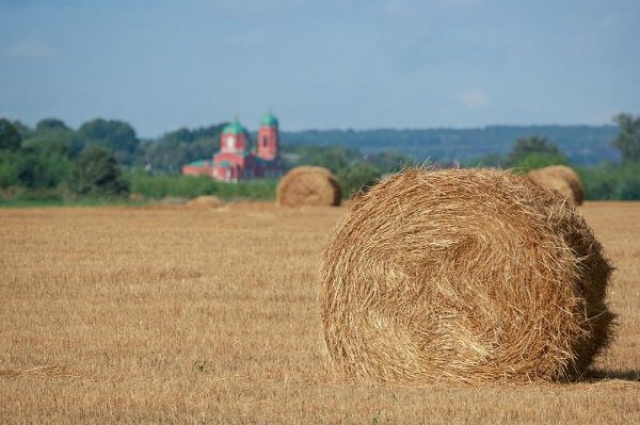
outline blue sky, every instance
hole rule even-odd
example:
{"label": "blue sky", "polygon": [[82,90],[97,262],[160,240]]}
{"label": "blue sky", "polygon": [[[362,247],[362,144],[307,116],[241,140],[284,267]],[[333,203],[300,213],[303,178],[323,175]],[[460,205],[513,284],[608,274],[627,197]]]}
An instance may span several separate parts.
{"label": "blue sky", "polygon": [[142,137],[155,137],[183,126],[194,128],[237,118],[250,129],[257,129],[260,118],[270,109],[279,117],[282,130],[468,127],[504,124],[608,124],[617,112],[640,113],[640,0],[113,0],[0,0],[0,115],[33,126],[42,118],[58,117],[74,128],[95,117],[128,121]]}

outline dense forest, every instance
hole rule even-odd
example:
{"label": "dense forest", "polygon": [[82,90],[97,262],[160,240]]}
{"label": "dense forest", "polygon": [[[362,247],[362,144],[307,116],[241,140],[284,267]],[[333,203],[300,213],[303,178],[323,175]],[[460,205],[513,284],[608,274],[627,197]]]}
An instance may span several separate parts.
{"label": "dense forest", "polygon": [[[412,164],[509,167],[521,171],[546,165],[562,163],[575,167],[583,178],[589,199],[640,199],[640,169],[638,165],[640,144],[640,117],[622,114],[613,118],[618,125],[600,126],[495,126],[473,129],[445,129],[312,130],[296,132],[281,131],[281,151],[284,169],[303,164],[324,166],[335,172],[344,188],[345,195],[373,183],[383,175]],[[78,202],[84,200],[187,198],[211,193],[226,198],[273,198],[277,180],[256,180],[231,184],[215,182],[206,177],[180,176],[181,166],[197,159],[210,158],[219,148],[220,133],[226,122],[198,128],[179,128],[154,139],[141,139],[128,122],[98,118],[85,122],[75,130],[58,118],[44,118],[32,128],[20,122],[0,118],[0,203],[7,204],[26,202]]]}
{"label": "dense forest", "polygon": [[283,143],[295,145],[324,146],[338,145],[355,148],[366,154],[374,154],[384,151],[395,151],[411,157],[419,162],[429,159],[442,162],[471,162],[476,159],[489,156],[507,155],[515,140],[534,136],[546,138],[560,148],[570,159],[574,165],[593,165],[605,160],[619,161],[619,153],[611,145],[611,141],[618,132],[618,127],[611,125],[606,126],[490,126],[481,128],[461,129],[411,129],[345,130],[282,132]]}

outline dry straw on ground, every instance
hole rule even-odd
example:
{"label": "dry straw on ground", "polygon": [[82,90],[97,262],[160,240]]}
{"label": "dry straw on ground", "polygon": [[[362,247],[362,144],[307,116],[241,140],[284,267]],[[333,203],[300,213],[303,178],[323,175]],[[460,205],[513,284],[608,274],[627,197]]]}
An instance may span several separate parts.
{"label": "dry straw on ground", "polygon": [[58,366],[39,366],[26,369],[0,369],[0,377],[10,377],[14,378],[19,377],[52,378],[79,378],[86,377],[81,374],[71,371],[67,368]]}
{"label": "dry straw on ground", "polygon": [[584,202],[585,190],[579,175],[570,167],[563,165],[555,165],[533,170],[528,173],[528,176],[537,183],[546,188],[557,190],[566,197],[573,200],[578,206]]}
{"label": "dry straw on ground", "polygon": [[323,167],[313,166],[299,166],[289,171],[280,181],[277,188],[277,204],[280,206],[292,207],[313,206],[336,206],[340,205],[342,194],[340,185],[334,174],[329,170]]}
{"label": "dry straw on ground", "polygon": [[473,380],[565,380],[582,376],[597,354],[609,344],[613,317],[604,301],[611,268],[596,238],[572,203],[553,191],[547,191],[523,177],[507,171],[462,169],[431,171],[421,168],[410,168],[378,184],[351,202],[349,212],[325,251],[321,274],[320,305],[325,342],[336,367],[350,377],[383,380],[427,382],[440,379]]}

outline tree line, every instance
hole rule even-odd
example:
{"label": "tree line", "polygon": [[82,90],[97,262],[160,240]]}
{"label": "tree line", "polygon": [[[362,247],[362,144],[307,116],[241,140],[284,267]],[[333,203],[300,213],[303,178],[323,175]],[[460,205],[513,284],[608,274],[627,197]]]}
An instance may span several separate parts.
{"label": "tree line", "polygon": [[[131,124],[121,121],[98,118],[85,122],[75,130],[57,118],[44,118],[31,128],[19,122],[0,118],[0,201],[77,202],[84,199],[121,200],[135,193],[137,198],[190,197],[211,194],[227,198],[273,199],[277,184],[276,180],[257,180],[231,184],[216,182],[207,177],[180,176],[181,166],[196,159],[211,158],[219,148],[220,133],[226,122],[194,129],[181,128],[152,140],[140,140]],[[373,140],[369,146],[364,139],[357,144],[342,143],[323,144],[291,139],[291,134],[283,138],[281,149],[285,170],[297,165],[318,165],[331,169],[338,177],[347,196],[372,184],[386,174],[417,163],[447,166],[512,168],[518,172],[553,164],[573,165],[582,176],[586,186],[588,199],[640,199],[640,117],[621,113],[613,118],[618,127],[607,145],[619,154],[616,160],[607,155],[598,164],[584,165],[572,163],[573,158],[554,140],[544,135],[532,135],[516,138],[506,152],[494,151],[463,159],[462,163],[453,164],[450,156],[431,156],[428,161]],[[449,149],[455,149],[457,143],[450,143]],[[333,131],[326,133],[330,141]]]}
{"label": "tree line", "polygon": [[373,154],[388,150],[395,150],[420,161],[433,157],[442,162],[469,161],[477,157],[491,154],[506,156],[515,140],[535,136],[549,139],[570,158],[575,166],[594,165],[605,159],[619,161],[619,152],[611,146],[610,141],[616,136],[618,129],[615,125],[590,126],[582,125],[532,125],[530,126],[489,126],[478,128],[455,129],[450,128],[415,129],[326,130],[310,130],[294,132],[282,132],[282,140],[286,143],[320,146],[338,145],[348,147],[359,148],[364,154]]}

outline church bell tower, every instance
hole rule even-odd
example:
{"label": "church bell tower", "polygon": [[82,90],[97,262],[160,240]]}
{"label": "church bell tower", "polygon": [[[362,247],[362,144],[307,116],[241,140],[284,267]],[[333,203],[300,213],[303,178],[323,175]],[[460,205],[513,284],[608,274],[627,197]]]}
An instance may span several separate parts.
{"label": "church bell tower", "polygon": [[264,116],[261,121],[261,126],[259,130],[256,151],[256,156],[264,160],[271,161],[275,160],[278,156],[279,140],[278,119],[270,112]]}

